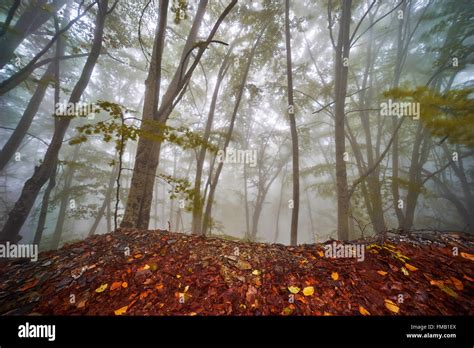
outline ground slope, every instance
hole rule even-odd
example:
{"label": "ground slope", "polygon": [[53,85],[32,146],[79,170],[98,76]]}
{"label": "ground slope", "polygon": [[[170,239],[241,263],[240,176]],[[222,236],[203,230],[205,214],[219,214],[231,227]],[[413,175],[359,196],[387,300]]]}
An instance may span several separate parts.
{"label": "ground slope", "polygon": [[0,262],[0,314],[13,315],[36,314],[53,315],[473,315],[474,265],[471,241],[465,239],[461,245],[459,235],[441,236],[438,241],[416,240],[397,236],[381,241],[365,241],[365,261],[359,262],[353,258],[329,258],[325,256],[324,244],[304,245],[296,247],[239,242],[158,231],[120,230],[113,233],[90,237],[84,241],[64,246],[60,250],[41,253],[37,262],[20,260]]}

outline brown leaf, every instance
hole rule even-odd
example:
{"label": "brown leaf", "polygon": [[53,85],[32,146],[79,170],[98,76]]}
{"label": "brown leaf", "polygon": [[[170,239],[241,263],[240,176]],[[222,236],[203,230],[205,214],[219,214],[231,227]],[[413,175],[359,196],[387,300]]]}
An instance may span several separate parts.
{"label": "brown leaf", "polygon": [[38,278],[39,279],[34,279],[31,281],[22,286],[19,290],[22,291],[22,292],[32,288],[38,284],[40,279]]}

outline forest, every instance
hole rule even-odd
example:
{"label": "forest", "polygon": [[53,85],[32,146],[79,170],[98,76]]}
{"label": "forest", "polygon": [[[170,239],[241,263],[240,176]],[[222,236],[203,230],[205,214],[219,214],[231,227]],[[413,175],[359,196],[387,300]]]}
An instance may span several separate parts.
{"label": "forest", "polygon": [[474,315],[474,1],[465,0],[295,0],[4,0],[0,2],[0,296],[0,314],[5,315],[325,315]]}

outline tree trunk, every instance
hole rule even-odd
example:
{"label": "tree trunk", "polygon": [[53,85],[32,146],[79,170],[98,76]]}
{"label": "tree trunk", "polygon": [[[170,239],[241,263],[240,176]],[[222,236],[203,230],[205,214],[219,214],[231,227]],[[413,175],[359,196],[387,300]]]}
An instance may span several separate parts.
{"label": "tree trunk", "polygon": [[290,123],[290,127],[292,143],[292,171],[293,175],[292,179],[293,185],[293,204],[291,224],[291,234],[290,241],[291,245],[297,245],[297,239],[298,221],[299,213],[299,160],[298,137],[295,118],[295,109],[293,97],[292,63],[291,50],[291,41],[289,17],[289,0],[285,0],[285,26],[286,48],[287,77],[288,87],[287,89],[288,93],[288,115]]}
{"label": "tree trunk", "polygon": [[343,0],[342,5],[342,15],[340,21],[338,39],[336,50],[335,77],[335,133],[336,155],[336,173],[338,213],[338,239],[343,240],[348,240],[349,236],[349,226],[348,222],[349,214],[349,200],[347,178],[346,164],[344,159],[345,147],[345,101],[347,89],[347,82],[348,68],[347,60],[349,59],[350,47],[349,35],[351,10],[351,0]]}
{"label": "tree trunk", "polygon": [[[9,214],[7,221],[0,235],[0,241],[9,241],[16,244],[21,238],[19,235],[20,230],[28,216],[35,201],[42,187],[50,177],[52,175],[65,134],[71,121],[71,118],[57,118],[55,124],[55,128],[53,136],[42,163],[35,170],[31,178],[27,180],[19,197],[13,209]],[[79,79],[71,93],[69,100],[70,103],[78,103],[90,79],[93,70],[102,47],[102,42],[105,19],[107,14],[108,0],[101,0],[98,4],[99,8],[91,51],[84,66],[83,70]]]}
{"label": "tree trunk", "polygon": [[[118,172],[119,168],[117,164],[112,169],[108,184],[107,191],[106,191],[102,205],[99,210],[96,218],[88,233],[88,237],[94,235],[99,224],[106,211],[107,207],[109,206],[112,199],[113,189],[114,191],[114,185]],[[107,230],[108,233],[111,230]]]}
{"label": "tree trunk", "polygon": [[[228,131],[226,135],[223,151],[226,151],[231,139],[236,118],[240,103],[242,98],[245,85],[247,79],[251,64],[255,54],[256,49],[264,32],[266,28],[266,24],[262,29],[251,50],[248,60],[239,89],[236,99]],[[211,220],[212,207],[216,188],[218,183],[219,177],[223,167],[224,162],[220,162],[216,170],[213,180],[211,182],[209,194],[207,200],[206,207],[203,220],[203,229],[202,227],[203,235],[207,233],[210,226]]]}
{"label": "tree trunk", "polygon": [[[136,228],[147,229],[149,224],[151,205],[153,197],[153,189],[155,181],[155,175],[159,162],[159,154],[162,143],[140,137],[138,142],[132,179],[126,205],[124,217],[120,227],[132,227]],[[145,96],[143,112],[143,120],[152,120],[164,125],[173,108],[168,107],[163,111],[163,105],[170,102],[179,93],[178,86],[181,75],[181,71],[187,67],[188,60],[185,55],[192,47],[196,39],[207,5],[207,0],[200,2],[195,18],[182,53],[180,63],[167,90],[162,99],[161,106],[157,111],[158,99],[152,111],[150,109],[150,99],[155,96],[150,93],[148,85],[145,92]],[[161,30],[157,28],[155,39],[155,46],[158,50],[158,45],[164,39],[166,24],[165,11],[160,11],[160,18],[159,26]],[[153,132],[153,129],[148,122],[142,122],[142,130]],[[151,64],[157,66],[157,58],[159,58],[161,63],[161,57],[156,56],[151,58]],[[160,50],[162,54],[163,44],[161,44]],[[161,64],[156,69],[161,70]],[[149,79],[151,72],[151,66],[150,64]],[[147,113],[144,112],[147,107]]]}
{"label": "tree trunk", "polygon": [[[158,143],[151,139],[141,136],[138,142],[137,147],[135,162],[131,184],[126,205],[124,217],[121,223],[121,227],[133,227],[143,229],[148,229],[151,206],[153,195],[153,187],[158,159],[154,154],[158,149]],[[143,108],[143,113],[141,128],[142,132],[153,133],[153,121],[157,120],[157,110],[160,90],[161,78],[161,68],[166,30],[168,7],[169,0],[160,0],[159,19],[155,31],[155,37],[149,71],[145,84],[145,92]]]}
{"label": "tree trunk", "polygon": [[[198,235],[202,235],[203,199],[201,192],[201,184],[203,167],[207,148],[203,145],[201,145],[197,160],[194,188],[193,206],[192,215],[192,232]],[[220,86],[228,69],[229,65],[230,54],[232,53],[234,45],[232,45],[229,49],[222,63],[218,73],[216,83],[211,101],[209,112],[202,140],[206,143],[209,139],[210,134],[212,127]]]}
{"label": "tree trunk", "polygon": [[80,147],[80,145],[76,145],[74,151],[73,156],[71,162],[72,166],[69,166],[64,176],[64,186],[63,186],[58,217],[56,224],[55,230],[52,237],[51,244],[51,249],[58,249],[60,243],[67,214],[67,208],[70,202],[70,191],[75,171],[74,165],[78,158]]}
{"label": "tree trunk", "polygon": [[37,228],[34,237],[33,244],[40,245],[41,241],[45,227],[46,219],[49,207],[49,202],[52,190],[53,190],[56,184],[56,180],[57,162],[52,174],[49,180],[48,185],[43,195],[40,212],[38,220]]}

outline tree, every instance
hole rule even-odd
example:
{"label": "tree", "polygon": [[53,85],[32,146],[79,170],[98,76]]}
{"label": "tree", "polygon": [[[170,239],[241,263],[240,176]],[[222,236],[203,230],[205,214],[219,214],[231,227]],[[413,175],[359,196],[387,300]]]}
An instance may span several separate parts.
{"label": "tree", "polygon": [[[20,196],[9,214],[8,218],[0,234],[0,240],[16,243],[21,239],[19,233],[42,187],[51,176],[55,168],[58,155],[60,149],[66,132],[72,119],[63,117],[56,117],[55,122],[55,128],[53,136],[42,163],[36,168],[31,178],[26,181]],[[69,98],[69,103],[75,104],[78,103],[89,81],[101,50],[102,46],[104,26],[106,17],[109,14],[108,9],[108,0],[102,0],[98,2],[98,11],[96,19],[96,24],[92,46],[90,53],[83,68],[80,78],[74,87]]]}
{"label": "tree", "polygon": [[343,240],[348,240],[349,236],[349,202],[345,153],[345,101],[347,90],[348,62],[350,50],[350,41],[349,36],[352,0],[342,0],[342,12],[339,24],[339,30],[337,44],[335,50],[335,129],[336,155],[336,170],[337,192],[338,218],[337,230],[338,232],[338,239]]}
{"label": "tree", "polygon": [[292,143],[292,166],[293,196],[292,198],[293,202],[291,226],[291,245],[297,245],[297,239],[298,223],[300,194],[299,189],[299,160],[298,137],[295,118],[295,107],[293,97],[293,85],[292,68],[291,45],[290,23],[289,14],[289,0],[285,0],[285,28],[286,50],[288,93],[288,115],[290,123],[290,127]]}

